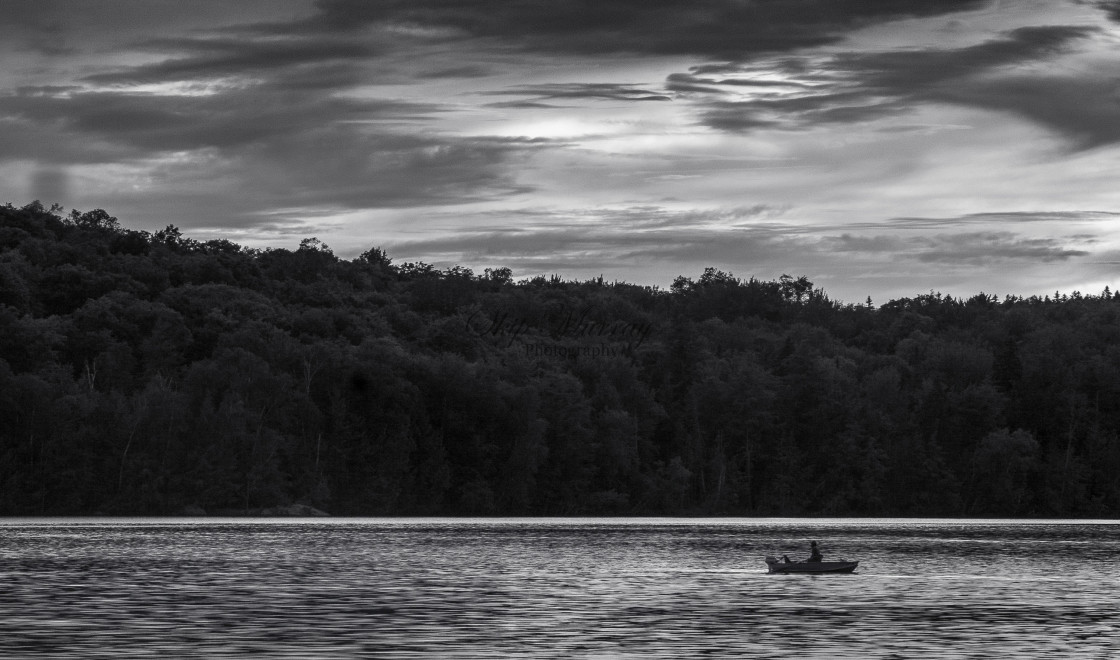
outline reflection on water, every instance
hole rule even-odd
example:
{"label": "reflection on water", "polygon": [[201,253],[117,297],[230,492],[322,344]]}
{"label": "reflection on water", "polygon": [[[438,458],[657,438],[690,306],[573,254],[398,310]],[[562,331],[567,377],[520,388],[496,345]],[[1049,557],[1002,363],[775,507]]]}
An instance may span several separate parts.
{"label": "reflection on water", "polygon": [[[1120,524],[1104,522],[797,520],[483,520],[317,519],[310,521],[178,519],[0,520],[0,657],[286,657],[457,658],[906,657],[1120,657],[1120,571]],[[856,575],[767,575],[763,555],[807,556],[809,539],[819,540],[827,560],[861,560]]]}

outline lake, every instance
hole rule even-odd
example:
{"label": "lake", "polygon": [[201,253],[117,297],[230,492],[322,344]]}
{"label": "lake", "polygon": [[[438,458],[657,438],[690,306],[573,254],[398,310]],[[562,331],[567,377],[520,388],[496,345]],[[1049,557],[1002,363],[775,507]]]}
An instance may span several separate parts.
{"label": "lake", "polygon": [[[1120,523],[1112,521],[1060,521],[844,519],[133,519],[0,519],[0,657],[175,658],[693,658],[827,658],[1120,657]],[[769,575],[763,560],[767,554],[805,558],[810,540],[819,541],[826,560],[860,560],[860,568],[852,575]]]}

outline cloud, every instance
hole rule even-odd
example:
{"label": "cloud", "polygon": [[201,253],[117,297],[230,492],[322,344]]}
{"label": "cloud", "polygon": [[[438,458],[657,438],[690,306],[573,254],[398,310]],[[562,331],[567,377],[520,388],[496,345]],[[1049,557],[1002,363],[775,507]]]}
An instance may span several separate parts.
{"label": "cloud", "polygon": [[744,230],[737,233],[672,228],[656,233],[625,234],[615,231],[592,231],[570,227],[544,230],[485,233],[393,243],[390,247],[391,254],[417,255],[421,258],[450,263],[491,263],[509,266],[519,273],[528,269],[538,272],[549,270],[575,272],[612,268],[632,269],[637,266],[647,266],[657,260],[676,266],[682,263],[764,263],[797,252],[798,248],[769,233]]}
{"label": "cloud", "polygon": [[1062,76],[1011,76],[1001,79],[939,90],[936,95],[939,100],[1012,113],[1066,135],[1074,149],[1087,149],[1120,142],[1120,82],[1115,78],[1077,78]]}
{"label": "cloud", "polygon": [[241,36],[201,37],[151,40],[133,45],[135,50],[165,53],[187,53],[181,57],[172,57],[156,62],[84,76],[83,81],[102,85],[129,84],[236,77],[251,80],[254,76],[273,75],[288,69],[307,69],[320,70],[325,63],[337,67],[346,62],[360,62],[383,53],[382,47],[364,41],[340,38],[287,38],[278,40],[254,38],[250,34]]}
{"label": "cloud", "polygon": [[652,205],[589,210],[524,210],[494,214],[496,223],[477,222],[470,228],[447,235],[416,240],[400,241],[392,244],[392,252],[437,261],[480,263],[485,262],[542,270],[546,266],[568,270],[594,267],[598,264],[648,264],[651,258],[665,257],[674,260],[737,259],[750,257],[767,258],[774,256],[778,246],[789,243],[790,239],[766,226],[764,220],[784,214],[784,209],[763,205],[726,209],[702,210],[675,210]]}
{"label": "cloud", "polygon": [[[125,162],[174,157],[227,173],[242,189],[251,187],[279,206],[308,204],[313,199],[335,199],[334,207],[452,203],[517,195],[530,189],[518,181],[514,166],[526,154],[548,146],[483,137],[455,137],[453,131],[438,132],[424,128],[454,109],[444,99],[423,103],[370,96],[379,82],[463,79],[487,75],[518,51],[578,55],[613,53],[734,55],[738,57],[836,42],[848,29],[907,16],[929,16],[975,9],[987,4],[979,0],[787,0],[743,3],[737,0],[388,0],[380,3],[324,0],[305,18],[182,32],[181,36],[141,39],[128,46],[137,64],[119,64],[84,74],[80,90],[32,90],[0,97],[0,145],[9,159],[24,156],[45,162]],[[550,108],[556,101],[669,101],[685,84],[707,85],[699,76],[718,75],[717,68],[694,68],[695,83],[670,78],[669,91],[624,82],[521,84],[482,94],[513,97],[503,108]],[[709,123],[733,130],[774,124],[779,121],[765,112],[750,114],[740,104],[708,105]],[[844,115],[862,110],[830,106],[831,100],[774,98],[770,113],[816,113],[829,121],[849,121]],[[799,83],[712,78],[714,87],[775,90],[778,94],[798,89]],[[38,139],[54,135],[51,148],[36,151]],[[455,49],[461,61],[448,67],[447,49]],[[489,53],[483,65],[469,53]]]}
{"label": "cloud", "polygon": [[[1051,223],[1057,226],[1070,226],[1080,223],[1114,223],[1120,220],[1120,212],[1088,211],[1031,211],[1027,212],[995,212],[966,214],[958,216],[936,217],[925,217],[903,216],[891,218],[883,221],[852,223],[844,226],[849,228],[863,230],[932,230],[937,229],[954,230],[973,225],[1000,226],[1026,225],[1036,223]],[[813,231],[825,227],[813,227]]]}
{"label": "cloud", "polygon": [[[1071,137],[1078,149],[1120,141],[1120,89],[1108,71],[1087,75],[1029,74],[1016,67],[1069,52],[1073,45],[1100,32],[1094,27],[1059,25],[1018,28],[1005,33],[1002,37],[966,47],[835,54],[827,56],[788,56],[772,61],[767,69],[757,62],[740,66],[695,67],[691,73],[669,76],[667,89],[689,92],[699,99],[703,124],[725,131],[747,131],[762,128],[801,129],[830,124],[864,122],[908,112],[924,104],[948,103],[1014,113]],[[746,85],[757,88],[748,98],[736,100]],[[702,76],[715,73],[726,75],[723,79]],[[784,84],[773,80],[784,76]]]}
{"label": "cloud", "polygon": [[[183,37],[132,39],[111,66],[81,67],[82,75],[71,85],[27,85],[0,95],[0,161],[30,160],[40,162],[42,172],[62,171],[57,164],[96,164],[144,174],[116,193],[140,206],[138,189],[174,204],[193,191],[198,205],[211,204],[238,224],[254,221],[247,211],[324,208],[336,210],[453,204],[492,200],[532,190],[517,180],[518,165],[529,153],[551,146],[545,141],[457,135],[452,131],[432,129],[433,119],[454,108],[430,93],[431,102],[378,97],[369,84],[401,80],[395,66],[423,80],[486,76],[486,67],[466,62],[450,68],[440,55],[412,67],[410,46],[429,37],[387,25],[329,31],[310,29],[306,21],[245,24],[183,32]],[[35,189],[52,189],[41,176]]]}
{"label": "cloud", "polygon": [[[1037,237],[1039,222],[1068,226],[1084,223],[1112,223],[1120,213],[1034,212],[971,215],[942,218],[905,218],[848,225],[840,234],[833,225],[798,223],[795,210],[761,204],[731,209],[687,210],[650,205],[594,209],[525,209],[473,218],[469,224],[448,234],[390,242],[387,249],[398,258],[448,264],[510,266],[518,275],[555,272],[578,278],[605,272],[633,281],[635,274],[656,272],[662,284],[683,270],[691,273],[711,264],[764,277],[793,271],[844,283],[861,300],[858,281],[880,279],[894,287],[924,277],[922,287],[957,281],[961,273],[986,273],[986,281],[1014,291],[1016,278],[1038,279],[1031,269],[1043,265],[1071,264],[1069,268],[1086,269],[1087,259],[1103,248],[1094,232],[1067,232]],[[1032,228],[1021,232],[1007,229],[1009,222]]]}
{"label": "cloud", "polygon": [[375,3],[359,0],[324,0],[319,3],[320,14],[303,22],[297,29],[309,31],[354,31],[373,25],[421,26],[428,29],[441,29],[443,38],[490,39],[522,51],[592,55],[619,54],[695,55],[723,59],[739,59],[756,53],[779,52],[833,43],[854,27],[911,16],[932,16],[977,9],[989,4],[988,0],[796,0],[745,2],[734,0],[603,0],[594,3],[576,0],[384,0]]}
{"label": "cloud", "polygon": [[1016,28],[1008,32],[1001,38],[958,49],[930,49],[866,53],[838,54],[829,65],[841,71],[853,72],[857,77],[858,84],[865,89],[886,91],[922,89],[932,85],[966,77],[998,67],[1026,62],[1061,53],[1067,50],[1073,42],[1083,39],[1099,31],[1096,27],[1059,25]]}
{"label": "cloud", "polygon": [[831,249],[840,252],[889,255],[892,260],[906,260],[949,265],[985,266],[1000,262],[1017,261],[1051,263],[1089,255],[1089,251],[1069,248],[1064,241],[1053,238],[1026,238],[1009,231],[985,231],[942,235],[907,237],[882,235],[860,236],[845,233],[828,239]]}
{"label": "cloud", "polygon": [[463,65],[459,66],[445,67],[430,71],[423,71],[415,74],[418,79],[432,79],[453,78],[457,79],[470,78],[477,78],[490,76],[494,73],[490,68],[478,65]]}
{"label": "cloud", "polygon": [[726,78],[718,79],[701,77],[698,72],[704,70],[714,71],[732,69],[731,65],[721,65],[717,67],[698,66],[691,68],[692,73],[675,73],[668,75],[666,83],[666,89],[673,92],[688,93],[697,92],[703,94],[725,94],[730,93],[734,90],[728,88],[748,88],[805,89],[810,88],[808,84],[785,80],[747,79]]}
{"label": "cloud", "polygon": [[534,97],[530,103],[561,99],[587,99],[621,101],[669,101],[673,98],[662,93],[639,88],[632,85],[612,83],[554,83],[554,84],[520,85],[505,90],[484,92],[483,95],[513,95]]}
{"label": "cloud", "polygon": [[0,97],[0,145],[6,158],[34,159],[42,163],[145,164],[151,172],[144,178],[150,194],[171,195],[184,186],[196,188],[198,200],[212,194],[230,208],[240,207],[231,200],[249,190],[258,202],[255,208],[323,206],[338,209],[439,205],[493,199],[528,192],[530,188],[516,181],[516,163],[531,152],[550,146],[544,141],[428,134],[412,127],[440,109],[436,106],[379,99],[366,99],[235,89],[202,96],[159,95],[124,92],[84,92],[61,95],[12,95]]}
{"label": "cloud", "polygon": [[1024,238],[1012,232],[994,231],[968,233],[922,238],[915,241],[918,248],[914,257],[923,262],[949,264],[988,265],[994,262],[1020,261],[1050,263],[1089,255],[1089,251],[1067,248],[1059,240],[1051,238]]}
{"label": "cloud", "polygon": [[1105,12],[1112,21],[1120,22],[1120,0],[1103,0],[1097,3],[1099,7]]}
{"label": "cloud", "polygon": [[516,161],[547,144],[531,141],[457,137],[426,138],[418,135],[359,134],[342,127],[329,127],[292,137],[259,144],[231,161],[231,166],[244,171],[243,186],[267,195],[270,204],[285,206],[308,206],[323,205],[336,208],[385,208],[453,204],[496,199],[529,192],[531,188],[515,181]]}
{"label": "cloud", "polygon": [[162,152],[212,148],[232,149],[252,143],[294,135],[329,124],[350,121],[419,120],[439,110],[438,106],[379,99],[358,99],[253,90],[232,89],[204,95],[156,94],[122,91],[79,92],[60,95],[24,94],[0,96],[0,113],[6,121],[52,130],[61,139],[90,143],[93,150],[104,155],[103,143],[111,143],[127,149],[136,157]]}

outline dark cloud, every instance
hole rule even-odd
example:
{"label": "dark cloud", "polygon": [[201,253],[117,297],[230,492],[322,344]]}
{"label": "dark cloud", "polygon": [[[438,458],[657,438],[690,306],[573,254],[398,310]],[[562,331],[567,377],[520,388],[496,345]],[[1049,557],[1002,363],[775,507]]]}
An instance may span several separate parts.
{"label": "dark cloud", "polygon": [[505,90],[484,92],[483,95],[512,95],[533,97],[536,102],[563,99],[593,99],[619,101],[667,101],[673,98],[662,93],[639,88],[627,84],[605,83],[555,83],[556,84],[520,85]]}
{"label": "dark cloud", "polygon": [[[703,105],[703,123],[722,130],[741,131],[767,127],[799,128],[824,124],[861,122],[904,113],[926,102],[948,102],[1014,112],[1079,137],[1087,144],[1114,141],[1120,133],[1115,118],[1115,99],[1108,95],[1115,87],[1101,87],[1099,81],[1000,73],[1006,67],[1036,61],[1066,50],[1075,42],[1097,32],[1095,28],[1074,26],[1022,27],[996,39],[965,48],[906,50],[870,53],[843,53],[824,58],[786,57],[775,62],[771,72],[793,77],[784,90],[768,80],[760,81],[741,77],[759,73],[757,63],[739,69],[740,78],[702,78],[699,73],[733,74],[733,66],[696,67],[691,74],[670,75],[668,89],[697,92],[716,91]],[[760,89],[752,98],[738,102],[724,98],[733,88],[738,92],[746,85]],[[1051,83],[1068,89],[1068,94],[1054,94]]]}
{"label": "dark cloud", "polygon": [[20,86],[15,89],[16,96],[62,96],[83,90],[80,86],[74,85],[29,85],[27,86]]}
{"label": "dark cloud", "polygon": [[1098,2],[1098,6],[1108,15],[1111,20],[1120,22],[1120,0],[1103,0]]}
{"label": "dark cloud", "polygon": [[776,270],[811,255],[819,256],[816,237],[785,233],[766,221],[785,212],[785,208],[759,204],[730,209],[680,210],[649,205],[610,209],[528,210],[492,213],[493,224],[483,220],[452,235],[391,243],[390,254],[437,263],[499,264],[513,268],[516,273],[536,272],[599,273],[604,269],[619,272],[650,268],[650,264],[687,264],[698,271],[712,264],[775,264]]}
{"label": "dark cloud", "polygon": [[719,79],[701,77],[695,74],[695,70],[707,67],[693,67],[693,73],[689,74],[681,73],[670,74],[667,78],[666,89],[673,92],[727,93],[734,88],[779,89],[807,89],[809,85],[792,81],[758,79],[760,80],[727,78]]}
{"label": "dark cloud", "polygon": [[[137,44],[134,48],[165,53],[182,53],[181,57],[170,57],[161,61],[86,76],[83,80],[89,83],[122,85],[189,80],[208,80],[232,77],[244,80],[264,75],[274,76],[285,71],[318,73],[325,69],[337,71],[349,65],[348,70],[352,70],[361,62],[384,52],[378,45],[359,40],[336,38],[289,38],[277,40],[257,38],[249,34],[242,36],[204,37],[154,40]],[[353,84],[358,79],[355,73],[345,84]]]}
{"label": "dark cloud", "polygon": [[510,101],[506,102],[499,102],[487,104],[487,107],[498,108],[523,109],[531,109],[554,108],[558,107],[557,105],[544,103],[537,101]]}
{"label": "dark cloud", "polygon": [[1089,255],[1088,251],[1072,249],[1062,245],[1057,239],[1047,238],[1030,239],[1021,237],[1011,232],[977,232],[915,239],[919,247],[915,256],[919,261],[950,264],[985,265],[995,262],[1014,260],[1047,263]]}
{"label": "dark cloud", "polygon": [[524,210],[494,213],[492,223],[483,218],[455,234],[394,243],[390,252],[403,258],[449,263],[494,263],[510,266],[518,272],[588,272],[609,263],[612,268],[635,269],[651,263],[693,264],[699,267],[716,263],[743,264],[786,270],[802,264],[830,264],[837,269],[869,269],[868,263],[907,264],[907,268],[1001,267],[1026,269],[1032,265],[1068,262],[1092,254],[1082,247],[1096,242],[1095,234],[1070,234],[1059,237],[1034,238],[1009,230],[993,231],[985,228],[1034,223],[1115,222],[1120,213],[1084,212],[1020,212],[972,214],[945,218],[899,218],[846,225],[851,230],[837,235],[833,226],[778,221],[789,209],[762,204],[729,209],[703,210],[678,210],[652,205],[610,209],[568,210]]}
{"label": "dark cloud", "polygon": [[782,127],[801,127],[808,123],[803,117],[797,117],[795,122],[792,117],[775,115],[772,102],[760,101],[750,102],[736,102],[714,101],[705,103],[702,123],[713,128],[730,132],[744,132],[758,129]]}
{"label": "dark cloud", "polygon": [[5,27],[5,38],[9,45],[23,51],[33,52],[52,57],[73,54],[76,50],[65,43],[65,10],[56,4],[44,0],[29,2],[16,0],[5,2],[2,9]]}
{"label": "dark cloud", "polygon": [[340,209],[436,205],[484,200],[526,192],[528,188],[516,182],[514,162],[522,155],[549,145],[540,141],[427,135],[414,127],[440,108],[436,106],[377,99],[359,99],[303,93],[235,89],[209,95],[181,96],[119,92],[85,92],[50,96],[36,93],[0,97],[0,145],[6,158],[29,158],[45,163],[87,162],[128,163],[174,156],[176,170],[153,178],[191,182],[220,196],[237,195],[237,189],[251,191],[261,207],[317,206]]}
{"label": "dark cloud", "polygon": [[687,94],[691,93],[712,94],[724,94],[728,91],[719,87],[719,83],[714,80],[701,78],[681,73],[675,73],[668,76],[665,87],[668,91]]}
{"label": "dark cloud", "polygon": [[192,96],[147,94],[126,92],[88,92],[47,96],[40,94],[0,96],[0,113],[6,120],[53,131],[59,140],[69,140],[74,147],[86,142],[97,153],[104,155],[104,143],[114,144],[136,157],[158,152],[193,150],[210,148],[233,149],[252,143],[289,137],[332,123],[418,120],[438,110],[438,106],[377,99],[363,100],[277,92],[271,95],[257,90],[227,90],[221,93]]}
{"label": "dark cloud", "polygon": [[337,126],[258,144],[239,156],[231,165],[244,171],[242,182],[247,188],[264,194],[272,204],[299,206],[314,205],[341,208],[381,208],[460,203],[488,200],[529,192],[531,188],[517,183],[515,176],[517,159],[544,145],[535,142],[486,138],[428,138],[416,135],[375,134],[363,135]]}
{"label": "dark cloud", "polygon": [[1073,237],[1062,240],[1051,238],[1024,238],[1010,231],[983,231],[941,235],[909,237],[881,235],[862,236],[845,233],[828,239],[830,249],[839,252],[855,252],[871,254],[890,254],[892,259],[910,259],[922,262],[979,266],[989,265],[995,262],[1018,261],[1050,263],[1089,255],[1088,251],[1070,248],[1067,244]]}
{"label": "dark cloud", "polygon": [[939,218],[915,217],[895,217],[880,223],[866,223],[859,226],[866,228],[878,227],[905,228],[952,228],[973,224],[1008,224],[1012,225],[1043,222],[1062,223],[1089,222],[1106,222],[1111,223],[1120,221],[1120,212],[1082,211],[1061,212],[1057,211],[1045,211],[1043,212],[1019,212],[977,213],[958,216]]}
{"label": "dark cloud", "polygon": [[456,37],[490,38],[517,49],[541,52],[591,54],[624,53],[694,55],[724,59],[739,59],[756,53],[784,51],[832,43],[853,27],[910,16],[930,16],[982,8],[989,0],[757,0],[749,3],[738,0],[513,0],[322,0],[319,4],[320,14],[304,22],[299,29],[332,32],[357,30],[370,25],[396,24],[441,28]]}
{"label": "dark cloud", "polygon": [[1088,251],[1072,248],[1072,244],[1097,242],[1092,235],[1068,235],[1061,239],[1049,238],[1027,238],[1011,231],[979,231],[914,236],[877,234],[867,235],[845,233],[828,238],[831,251],[887,255],[894,260],[914,260],[926,263],[942,263],[948,266],[989,266],[993,263],[1012,261],[1050,263],[1088,256]]}
{"label": "dark cloud", "polygon": [[113,207],[120,211],[117,217],[175,217],[177,225],[200,227],[222,226],[255,231],[275,230],[272,222],[304,222],[308,217],[325,216],[353,210],[428,207],[497,200],[533,191],[515,177],[524,159],[545,145],[537,142],[483,138],[428,137],[414,134],[356,133],[343,126],[327,126],[320,129],[218,153],[205,152],[151,166],[146,170],[144,191],[116,193]]}
{"label": "dark cloud", "polygon": [[550,229],[535,228],[531,231],[460,234],[452,237],[393,243],[390,253],[428,260],[464,263],[492,262],[512,266],[517,272],[529,268],[537,269],[580,270],[601,267],[605,264],[635,266],[648,264],[653,260],[663,260],[668,263],[692,262],[701,263],[723,263],[766,262],[803,251],[800,245],[767,232],[743,230],[734,232],[695,228],[671,228],[650,232],[590,231],[583,227],[558,227]]}
{"label": "dark cloud", "polygon": [[899,237],[882,235],[867,236],[855,235],[847,233],[829,238],[830,248],[833,252],[854,252],[875,254],[901,252],[904,248],[905,241]]}
{"label": "dark cloud", "polygon": [[849,123],[868,120],[901,113],[911,108],[913,103],[901,95],[883,99],[870,90],[842,91],[840,84],[827,87],[825,91],[813,91],[803,95],[791,94],[765,94],[743,101],[716,99],[703,102],[702,123],[713,128],[733,132],[739,132],[771,127],[796,129],[831,123]]}
{"label": "dark cloud", "polygon": [[860,86],[871,91],[921,90],[929,86],[967,77],[998,67],[1031,61],[1068,50],[1072,43],[1099,31],[1096,27],[1055,25],[1018,28],[1008,32],[1004,37],[968,47],[956,49],[930,49],[865,53],[845,53],[837,55],[828,65],[828,69],[855,74]]}
{"label": "dark cloud", "polygon": [[[982,227],[1035,222],[1114,221],[1120,214],[1067,212],[976,214],[954,218],[902,218],[851,225],[852,230],[836,235],[832,226],[777,222],[775,218],[788,212],[786,208],[759,205],[719,210],[677,210],[651,205],[614,209],[502,212],[495,223],[477,222],[471,228],[451,235],[394,243],[392,252],[406,257],[451,263],[499,263],[520,269],[578,271],[604,264],[631,268],[657,261],[678,264],[746,263],[790,267],[799,263],[866,263],[854,254],[868,255],[890,263],[952,267],[1018,267],[1066,262],[1090,255],[1083,247],[1096,241],[1092,233],[1036,238],[1008,230],[991,230]],[[976,231],[958,231],[971,225],[980,225]]]}
{"label": "dark cloud", "polygon": [[1075,149],[1087,149],[1120,141],[1120,82],[1116,79],[1091,79],[1053,76],[1024,76],[1018,75],[990,81],[940,89],[935,96],[940,100],[989,109],[1010,112],[1066,135]]}
{"label": "dark cloud", "polygon": [[464,65],[460,66],[448,67],[430,71],[425,71],[414,74],[417,79],[433,79],[452,78],[456,79],[485,77],[494,74],[490,68],[478,65]]}
{"label": "dark cloud", "polygon": [[[1101,223],[1110,225],[1120,221],[1120,212],[1086,211],[1032,211],[1020,212],[978,213],[944,217],[903,216],[874,221],[850,222],[843,225],[846,232],[828,239],[836,241],[834,249],[842,251],[882,251],[886,249],[902,249],[904,241],[916,235],[940,235],[944,232],[958,233],[965,229],[997,226],[1006,227],[1025,226],[1040,223],[1048,223],[1058,227]],[[836,230],[836,225],[799,223],[795,225],[774,224],[771,230],[785,234],[829,235]],[[1091,242],[1097,234],[1089,233],[1064,234],[1064,240],[1081,243]],[[963,232],[970,235],[983,232]],[[873,249],[876,245],[884,249]]]}

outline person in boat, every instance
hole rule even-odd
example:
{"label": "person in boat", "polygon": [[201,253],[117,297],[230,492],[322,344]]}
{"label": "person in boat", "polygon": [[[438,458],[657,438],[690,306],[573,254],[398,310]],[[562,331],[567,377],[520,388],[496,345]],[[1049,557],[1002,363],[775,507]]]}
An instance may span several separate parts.
{"label": "person in boat", "polygon": [[811,554],[807,562],[823,562],[823,557],[819,550],[817,541],[811,541]]}

